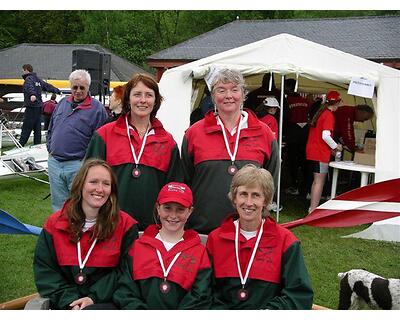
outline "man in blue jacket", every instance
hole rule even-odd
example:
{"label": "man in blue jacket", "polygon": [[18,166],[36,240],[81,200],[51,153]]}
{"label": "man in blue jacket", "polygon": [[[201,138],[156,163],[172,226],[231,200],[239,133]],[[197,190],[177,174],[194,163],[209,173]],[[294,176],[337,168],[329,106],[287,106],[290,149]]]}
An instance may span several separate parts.
{"label": "man in blue jacket", "polygon": [[60,90],[50,84],[45,82],[36,75],[33,71],[33,67],[29,64],[24,64],[22,67],[23,71],[24,85],[23,83],[24,103],[25,111],[24,116],[21,135],[19,143],[23,146],[26,144],[33,129],[34,132],[34,144],[41,144],[41,117],[43,104],[41,95],[43,90],[44,91],[60,94]]}
{"label": "man in blue jacket", "polygon": [[69,77],[71,91],[71,95],[60,100],[51,118],[48,130],[47,143],[47,148],[49,153],[48,164],[48,168],[51,196],[52,207],[54,211],[61,209],[66,199],[69,198],[72,182],[76,173],[80,167],[90,140],[95,130],[101,126],[108,117],[106,110],[102,103],[90,96],[89,90],[91,82],[91,78],[89,72],[85,70],[79,69],[72,72]]}

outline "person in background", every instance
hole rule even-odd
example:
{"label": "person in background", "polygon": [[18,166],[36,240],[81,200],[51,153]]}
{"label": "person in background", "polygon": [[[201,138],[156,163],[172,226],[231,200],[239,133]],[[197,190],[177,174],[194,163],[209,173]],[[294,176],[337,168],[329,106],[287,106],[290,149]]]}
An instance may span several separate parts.
{"label": "person in background", "polygon": [[[244,102],[244,106],[249,109],[255,112],[258,106],[262,105],[264,100],[270,96],[274,96],[279,102],[280,98],[280,91],[276,88],[275,83],[274,77],[271,73],[267,73],[263,75],[262,83],[260,87],[252,91],[248,94],[246,99]],[[271,90],[269,89],[270,85],[271,77],[272,76]]]}
{"label": "person in background", "polygon": [[211,94],[208,88],[208,86],[207,85],[204,91],[204,96],[199,105],[195,110],[193,110],[190,116],[190,125],[194,124],[196,122],[204,118],[205,114],[209,111],[214,109],[213,100],[212,102]]}
{"label": "person in background", "polygon": [[157,224],[148,226],[143,234],[132,247],[129,254],[128,265],[118,288],[113,297],[114,302],[122,309],[167,309],[172,310],[181,309],[210,309],[212,300],[211,287],[211,278],[212,272],[210,262],[205,247],[201,244],[199,236],[194,230],[184,230],[185,224],[193,210],[193,199],[191,190],[186,184],[175,182],[169,182],[160,190],[155,207],[154,213]]}
{"label": "person in background", "polygon": [[242,110],[245,97],[245,83],[242,75],[238,70],[222,69],[217,72],[211,83],[211,94],[215,107],[215,112],[208,112],[205,117],[188,128],[184,136],[181,150],[185,181],[192,189],[194,196],[194,214],[189,218],[188,226],[202,233],[208,233],[220,225],[226,215],[233,210],[231,202],[226,198],[232,178],[239,168],[248,163],[253,163],[270,171],[277,181],[279,161],[278,145],[274,135],[269,127],[264,123],[258,120],[254,113],[246,110]]}
{"label": "person in background", "polygon": [[272,176],[267,170],[248,164],[239,170],[233,178],[229,193],[229,197],[235,209],[234,213],[225,219],[221,226],[209,234],[206,247],[211,259],[215,281],[213,288],[213,309],[263,309],[284,310],[311,309],[313,302],[313,292],[309,275],[304,260],[299,240],[287,229],[276,223],[269,215],[267,208],[274,194],[274,185]]}
{"label": "person in background", "polygon": [[54,211],[60,210],[65,201],[69,196],[73,179],[76,173],[79,169],[86,152],[88,144],[95,130],[101,126],[107,118],[107,114],[104,107],[101,102],[93,98],[89,94],[89,90],[91,79],[89,72],[85,70],[79,69],[74,71],[70,74],[69,79],[71,90],[71,95],[60,100],[57,107],[53,113],[50,122],[48,130],[47,147],[49,153],[48,164],[48,168],[51,196],[52,207]]}
{"label": "person in background", "polygon": [[182,173],[179,149],[171,134],[164,129],[162,123],[156,118],[162,99],[157,82],[151,76],[144,74],[136,74],[126,85],[124,92],[122,113],[115,122],[108,123],[96,131],[87,149],[86,158],[94,157],[106,160],[112,168],[118,179],[118,184],[120,207],[139,222],[139,230],[143,230],[152,223],[152,211],[159,191],[169,181],[182,181]]}
{"label": "person in background", "polygon": [[[295,195],[299,195],[300,191],[305,194],[307,191],[307,162],[305,152],[307,141],[309,128],[308,123],[308,114],[310,107],[309,103],[306,98],[295,92],[296,79],[289,79],[285,81],[285,87],[287,95],[288,109],[287,121],[286,136],[288,159],[289,174],[290,180],[290,186],[285,191],[286,194]],[[302,181],[298,179],[298,175],[299,169],[303,179]]]}
{"label": "person in background", "polygon": [[51,96],[50,100],[44,102],[43,107],[43,112],[44,126],[44,130],[48,130],[49,125],[52,113],[53,113],[55,108],[56,108],[57,104],[56,98],[56,94],[53,93]]}
{"label": "person in background", "polygon": [[122,102],[124,93],[124,89],[126,87],[120,85],[113,88],[113,91],[109,99],[109,109],[111,113],[111,117],[107,119],[106,123],[114,121],[119,117],[122,111],[122,106],[123,106]]}
{"label": "person in background", "polygon": [[346,149],[352,153],[359,150],[355,143],[354,122],[364,122],[370,120],[374,115],[374,111],[369,105],[361,104],[354,107],[350,106],[340,106],[334,114],[335,118],[335,122],[334,137],[336,141],[340,141]]}
{"label": "person in background", "polygon": [[117,309],[112,301],[112,296],[117,287],[118,281],[122,273],[122,263],[126,258],[131,245],[138,236],[136,221],[125,213],[119,210],[116,180],[111,168],[102,160],[87,160],[82,166],[76,176],[72,185],[71,195],[62,209],[49,216],[38,239],[34,255],[33,266],[36,287],[41,297],[50,298],[50,309]]}
{"label": "person in background", "polygon": [[25,64],[22,66],[23,72],[22,76],[24,80],[23,88],[24,100],[24,105],[25,109],[21,135],[19,142],[23,146],[26,144],[32,131],[34,132],[34,144],[41,144],[41,120],[43,104],[42,99],[42,91],[52,92],[57,94],[61,93],[59,89],[45,82],[36,75],[33,71],[33,67],[29,64]]}
{"label": "person in background", "polygon": [[318,207],[328,171],[328,167],[331,155],[342,151],[342,145],[335,142],[332,137],[335,126],[335,122],[334,113],[338,108],[342,101],[339,92],[335,91],[329,91],[326,96],[326,101],[315,114],[311,120],[310,125],[309,134],[306,147],[306,157],[310,162],[311,170],[313,174],[313,182],[311,188],[311,195],[309,213]]}
{"label": "person in background", "polygon": [[267,124],[270,128],[274,134],[277,139],[279,135],[279,127],[278,122],[274,116],[279,108],[280,108],[279,104],[275,97],[271,96],[265,98],[262,104],[262,105],[257,108],[256,112],[258,116],[259,120]]}

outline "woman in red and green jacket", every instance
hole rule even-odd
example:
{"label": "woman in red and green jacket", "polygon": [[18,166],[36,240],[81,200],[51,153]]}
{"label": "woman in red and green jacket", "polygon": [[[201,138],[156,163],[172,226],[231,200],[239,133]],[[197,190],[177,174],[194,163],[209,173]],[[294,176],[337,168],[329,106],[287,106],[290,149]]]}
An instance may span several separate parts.
{"label": "woman in red and green jacket", "polygon": [[191,187],[194,195],[194,212],[188,223],[188,227],[192,228],[201,233],[208,233],[218,227],[233,208],[227,196],[232,178],[236,171],[246,164],[251,163],[269,170],[277,183],[279,160],[279,152],[276,138],[270,128],[264,123],[258,120],[253,111],[242,109],[246,93],[244,78],[238,70],[222,69],[217,72],[210,85],[212,99],[215,105],[215,110],[207,113],[204,119],[197,122],[188,129],[184,136],[181,149],[183,170],[186,183]]}
{"label": "woman in red and green jacket", "polygon": [[119,210],[117,193],[116,180],[111,168],[103,160],[91,159],[84,163],[74,179],[70,197],[65,203],[62,209],[49,216],[39,237],[35,252],[33,264],[35,283],[40,295],[50,299],[50,309],[116,309],[112,301],[112,295],[117,286],[118,280],[122,272],[122,261],[126,258],[131,245],[138,235],[136,221],[124,212]]}
{"label": "woman in red and green jacket", "polygon": [[143,230],[149,225],[153,223],[152,211],[154,207],[158,193],[164,184],[170,181],[179,181],[183,179],[179,150],[171,134],[164,129],[162,123],[155,117],[160,107],[162,99],[157,82],[150,76],[143,74],[136,74],[126,85],[124,91],[122,112],[116,121],[104,125],[95,132],[87,149],[86,158],[96,157],[105,160],[112,168],[117,177],[118,183],[119,202],[121,209],[125,211],[138,221],[139,230]]}
{"label": "woman in red and green jacket", "polygon": [[193,211],[192,202],[192,193],[189,187],[183,183],[171,182],[163,187],[159,194],[155,210],[155,217],[160,224],[149,226],[131,248],[125,271],[113,298],[116,305],[122,309],[210,309],[212,300],[211,289],[211,265],[206,251],[200,240],[199,235],[193,230],[184,230],[185,223]]}
{"label": "woman in red and green jacket", "polygon": [[235,214],[225,219],[221,226],[209,234],[206,246],[212,261],[214,276],[214,294],[213,309],[219,309],[311,309],[313,300],[313,291],[299,242],[290,231],[278,225],[268,214],[267,206],[273,197],[274,185],[271,175],[267,170],[249,164],[239,170],[233,178],[229,194],[231,200],[236,210]]}

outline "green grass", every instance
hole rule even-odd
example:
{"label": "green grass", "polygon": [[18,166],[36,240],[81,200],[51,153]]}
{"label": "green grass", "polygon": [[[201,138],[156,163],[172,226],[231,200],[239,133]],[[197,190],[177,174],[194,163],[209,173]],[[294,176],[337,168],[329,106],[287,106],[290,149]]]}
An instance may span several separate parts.
{"label": "green grass", "polygon": [[[314,303],[336,309],[338,304],[339,284],[337,273],[354,268],[363,268],[386,277],[395,278],[400,278],[400,243],[393,243],[340,237],[365,229],[365,226],[350,228],[344,228],[330,229],[309,227],[305,226],[292,229],[293,233],[301,240],[308,269],[311,277],[315,295]],[[0,302],[6,301],[37,292],[33,280],[32,261],[36,240],[36,236],[18,235],[0,235]],[[23,222],[38,226],[42,226],[46,218],[51,212],[50,199],[42,200],[49,192],[48,185],[22,178],[0,180],[0,208],[12,214]],[[284,209],[280,216],[280,222],[290,221],[304,216],[308,206],[308,202],[298,197],[282,198]]]}

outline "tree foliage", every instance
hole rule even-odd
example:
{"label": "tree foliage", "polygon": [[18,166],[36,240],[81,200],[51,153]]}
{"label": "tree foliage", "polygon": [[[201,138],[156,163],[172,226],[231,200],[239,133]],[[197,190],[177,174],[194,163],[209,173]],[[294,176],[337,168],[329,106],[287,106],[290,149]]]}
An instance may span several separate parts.
{"label": "tree foliage", "polygon": [[291,10],[275,11],[263,11],[259,10],[245,11],[225,10],[211,11],[204,10],[196,11],[182,11],[174,10],[166,11],[158,10],[156,11],[0,11],[0,49],[23,43],[56,43],[98,44],[136,64],[146,67],[146,57],[161,50],[236,20],[283,19],[324,18],[354,16],[399,14],[399,11],[295,11]]}

